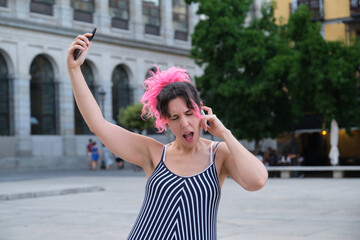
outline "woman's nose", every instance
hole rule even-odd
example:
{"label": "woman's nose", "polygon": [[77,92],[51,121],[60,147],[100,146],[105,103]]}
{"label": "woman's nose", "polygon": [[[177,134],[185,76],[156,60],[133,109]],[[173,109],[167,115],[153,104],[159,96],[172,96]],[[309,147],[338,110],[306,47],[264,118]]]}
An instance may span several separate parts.
{"label": "woman's nose", "polygon": [[180,123],[182,128],[184,128],[188,126],[189,124],[188,120],[184,117],[182,117]]}

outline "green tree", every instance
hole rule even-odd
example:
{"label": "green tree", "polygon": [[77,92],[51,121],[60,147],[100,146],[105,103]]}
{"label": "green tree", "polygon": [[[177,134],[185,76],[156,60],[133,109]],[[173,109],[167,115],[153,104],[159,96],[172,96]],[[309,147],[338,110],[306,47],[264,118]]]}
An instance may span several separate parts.
{"label": "green tree", "polygon": [[206,102],[239,139],[259,140],[268,137],[274,137],[290,127],[290,117],[288,113],[290,108],[288,97],[280,81],[271,81],[267,76],[267,68],[269,61],[276,56],[284,43],[281,37],[281,29],[276,25],[273,15],[274,5],[267,5],[262,8],[262,18],[254,21],[248,26],[243,25],[249,9],[250,0],[202,0],[186,2],[200,2],[198,13],[202,16],[192,36],[192,46],[191,55],[197,64],[204,67],[204,74],[196,79],[196,84]]}
{"label": "green tree", "polygon": [[284,39],[291,48],[281,52],[271,60],[267,69],[268,75],[274,81],[281,81],[286,90],[291,101],[292,107],[290,114],[294,117],[295,123],[299,123],[304,113],[319,114],[323,117],[323,121],[328,128],[332,119],[336,119],[340,126],[345,127],[349,133],[352,126],[359,126],[360,115],[359,94],[357,87],[359,83],[356,73],[360,64],[360,51],[358,43],[348,46],[341,42],[326,42],[320,33],[321,27],[320,22],[310,22],[310,13],[306,5],[302,5],[291,16],[288,23],[284,28]]}
{"label": "green tree", "polygon": [[140,133],[144,130],[146,130],[154,128],[155,123],[153,119],[151,118],[145,120],[141,118],[141,111],[143,106],[140,102],[133,105],[130,105],[125,108],[121,108],[119,111],[118,117],[118,121],[120,124],[128,129],[135,130]]}

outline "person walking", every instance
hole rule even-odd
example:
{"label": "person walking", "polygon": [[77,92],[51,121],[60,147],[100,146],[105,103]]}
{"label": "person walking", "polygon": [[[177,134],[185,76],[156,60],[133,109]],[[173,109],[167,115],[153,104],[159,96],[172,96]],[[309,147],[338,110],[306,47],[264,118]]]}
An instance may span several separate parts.
{"label": "person walking", "polygon": [[113,155],[103,143],[102,145],[102,161],[104,161],[105,166],[105,170],[109,170],[111,165],[113,164]]}
{"label": "person walking", "polygon": [[88,161],[89,169],[90,171],[92,168],[92,148],[93,144],[92,139],[89,139],[89,141],[86,147],[86,157]]}
{"label": "person walking", "polygon": [[[87,39],[92,33],[77,36],[70,46],[67,58],[67,66],[76,102],[83,117],[91,130],[113,153],[129,162],[141,166],[147,176],[147,182],[143,205],[135,222],[126,240],[145,239],[192,239],[213,240],[217,239],[217,215],[222,187],[226,178],[230,177],[243,188],[249,191],[255,191],[260,189],[266,184],[268,173],[264,165],[240,143],[215,115],[210,107],[202,104],[198,93],[185,70],[178,67],[172,67],[163,72],[157,67],[144,82],[145,92],[141,100],[143,104],[142,117],[155,117],[155,124],[157,129],[162,132],[169,128],[174,135],[176,140],[167,144],[163,144],[152,138],[131,132],[104,119],[101,111],[95,99],[88,88],[80,67],[84,61],[92,43]],[[221,138],[223,142],[216,142],[200,137],[201,128],[216,137]],[[73,53],[77,49],[83,52],[78,59],[74,60]]]}
{"label": "person walking", "polygon": [[92,151],[92,170],[95,171],[97,170],[98,161],[99,157],[99,152],[96,142],[93,142]]}
{"label": "person walking", "polygon": [[124,168],[124,160],[119,157],[116,155],[115,154],[115,159],[118,171],[119,170]]}

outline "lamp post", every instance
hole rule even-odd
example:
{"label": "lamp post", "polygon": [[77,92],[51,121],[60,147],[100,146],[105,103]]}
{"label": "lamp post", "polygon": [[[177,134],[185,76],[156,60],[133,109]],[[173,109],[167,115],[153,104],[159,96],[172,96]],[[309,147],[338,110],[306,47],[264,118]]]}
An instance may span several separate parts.
{"label": "lamp post", "polygon": [[101,111],[104,117],[104,107],[105,97],[106,93],[102,87],[99,93],[100,97],[101,109]]}

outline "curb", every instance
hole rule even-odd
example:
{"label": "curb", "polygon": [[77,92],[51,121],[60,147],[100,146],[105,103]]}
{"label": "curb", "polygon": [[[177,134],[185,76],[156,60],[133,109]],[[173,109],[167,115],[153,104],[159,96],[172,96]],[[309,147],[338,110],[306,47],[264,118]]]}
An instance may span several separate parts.
{"label": "curb", "polygon": [[81,193],[87,193],[94,192],[105,191],[104,187],[93,186],[91,187],[71,188],[66,189],[54,190],[35,192],[16,193],[10,194],[0,194],[0,201],[7,201],[25,199],[36,198],[53,196],[66,195]]}

